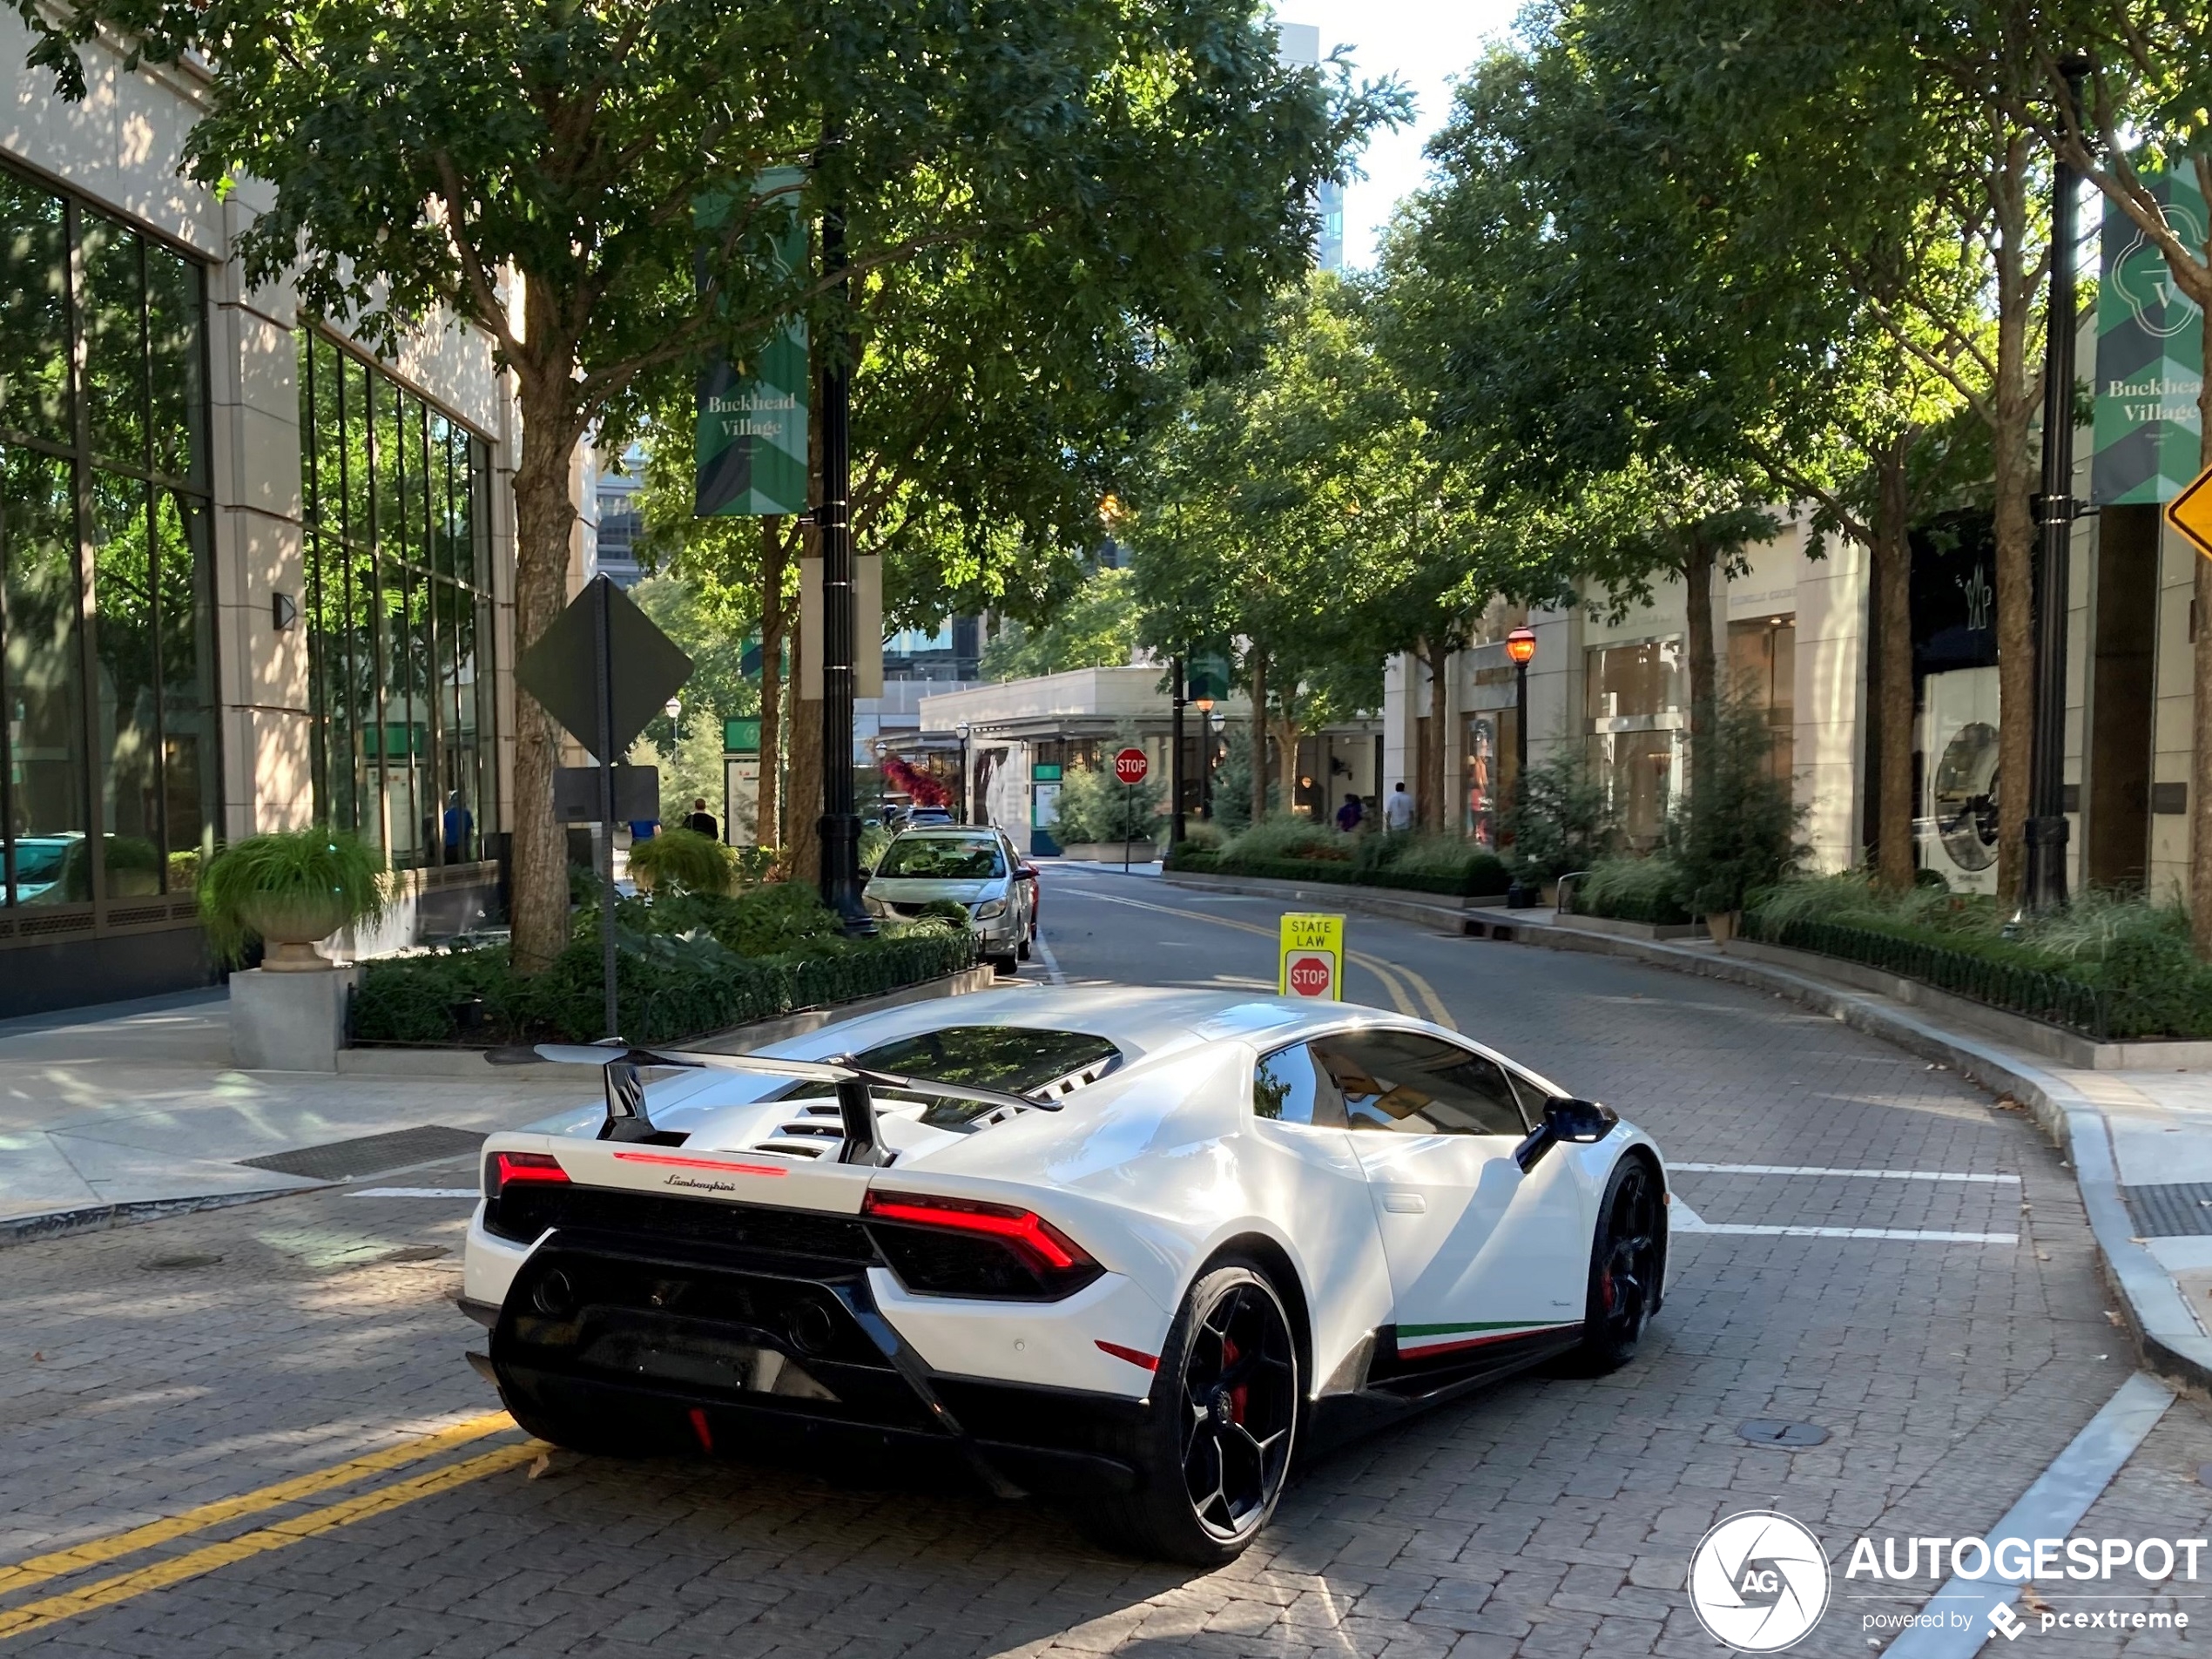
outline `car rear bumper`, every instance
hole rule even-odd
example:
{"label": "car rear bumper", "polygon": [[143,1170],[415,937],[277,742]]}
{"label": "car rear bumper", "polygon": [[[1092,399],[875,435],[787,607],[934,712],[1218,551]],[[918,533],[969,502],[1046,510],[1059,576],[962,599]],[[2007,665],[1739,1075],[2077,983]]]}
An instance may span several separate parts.
{"label": "car rear bumper", "polygon": [[1046,1494],[1129,1491],[1137,1476],[1114,1448],[1150,1406],[1120,1396],[948,1374],[931,1368],[880,1313],[865,1272],[843,1264],[784,1262],[558,1235],[543,1244],[516,1272],[493,1331],[489,1358],[504,1399],[526,1426],[619,1421],[645,1444],[737,1456],[778,1456],[799,1447],[864,1453],[896,1449],[965,1463],[994,1484]]}

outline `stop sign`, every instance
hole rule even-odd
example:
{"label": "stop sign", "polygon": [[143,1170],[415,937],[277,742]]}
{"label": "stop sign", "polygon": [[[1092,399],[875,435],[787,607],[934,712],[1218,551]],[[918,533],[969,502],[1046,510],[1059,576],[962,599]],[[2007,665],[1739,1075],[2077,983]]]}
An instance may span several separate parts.
{"label": "stop sign", "polygon": [[1114,769],[1116,778],[1125,785],[1133,786],[1143,782],[1149,772],[1149,760],[1143,750],[1132,746],[1121,749],[1114,758]]}
{"label": "stop sign", "polygon": [[1321,997],[1329,994],[1333,973],[1332,964],[1324,956],[1307,954],[1295,958],[1289,968],[1288,982],[1294,994],[1307,997]]}

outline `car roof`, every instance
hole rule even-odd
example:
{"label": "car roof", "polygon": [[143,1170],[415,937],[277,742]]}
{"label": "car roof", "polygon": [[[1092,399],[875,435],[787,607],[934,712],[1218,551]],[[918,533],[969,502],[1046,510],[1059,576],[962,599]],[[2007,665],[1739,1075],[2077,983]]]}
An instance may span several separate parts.
{"label": "car roof", "polygon": [[929,826],[902,830],[894,837],[894,840],[995,840],[1001,839],[1001,832],[992,826]]}

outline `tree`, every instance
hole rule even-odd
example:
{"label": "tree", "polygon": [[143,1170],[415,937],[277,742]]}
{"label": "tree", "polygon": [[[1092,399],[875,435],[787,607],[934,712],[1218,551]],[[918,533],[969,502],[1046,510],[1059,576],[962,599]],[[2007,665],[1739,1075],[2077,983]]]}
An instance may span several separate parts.
{"label": "tree", "polygon": [[[2170,211],[2163,176],[2187,171],[2205,200],[2212,201],[2212,16],[2193,0],[2080,0],[2060,10],[2059,25],[2040,57],[2041,80],[2020,112],[2036,123],[2076,171],[2089,179],[2159,252],[2182,294],[2212,314],[2212,236]],[[2189,901],[2193,940],[2198,957],[2212,961],[2212,627],[2193,628]],[[2202,373],[2198,395],[2201,467],[2212,467],[2212,373]],[[2212,560],[2195,560],[2193,616],[2212,616]],[[2078,106],[2068,83],[2068,71],[2080,70],[2085,92]],[[2059,51],[2078,47],[2087,62],[2062,61]],[[2212,365],[2212,328],[2207,328],[2204,361]]]}
{"label": "tree", "polygon": [[[185,165],[204,183],[260,179],[272,198],[239,245],[249,283],[290,279],[306,308],[342,320],[388,349],[413,325],[449,313],[487,336],[514,382],[523,428],[516,489],[517,643],[530,644],[562,609],[573,509],[568,469],[577,442],[597,424],[620,438],[658,375],[686,376],[712,351],[743,357],[787,315],[810,313],[818,342],[838,341],[846,321],[838,273],[782,268],[773,246],[792,219],[843,212],[854,280],[934,252],[1052,246],[1137,310],[1204,339],[1298,267],[1312,233],[1312,195],[1366,111],[1327,103],[1317,76],[1281,65],[1248,0],[1072,0],[1050,7],[884,0],[549,3],[459,0],[397,10],[314,0],[78,0],[57,17],[22,0],[17,6],[66,97],[84,96],[75,45],[111,28],[156,62],[197,51],[210,68]],[[550,808],[550,720],[525,697],[516,712],[514,962],[527,973],[550,964],[568,934],[564,846]],[[735,188],[743,203],[711,236],[693,228],[698,199]],[[747,184],[779,165],[807,169],[796,193],[750,193]]]}
{"label": "tree", "polygon": [[[2011,515],[2025,512],[2026,232],[2018,216],[2016,122],[1991,162],[1988,132],[1961,115],[1970,51],[2002,47],[1946,13],[1923,41],[1893,10],[1859,8],[1809,28],[1802,9],[1759,0],[1576,0],[1546,9],[1522,53],[1500,53],[1462,91],[1459,121],[1438,143],[1441,177],[1406,233],[1406,262],[1442,294],[1440,421],[1514,456],[1517,476],[1584,496],[1584,521],[1620,525],[1586,572],[1630,583],[1664,570],[1688,589],[1692,733],[1710,726],[1720,695],[1707,595],[1764,527],[1758,503],[1810,500],[1819,531],[1846,534],[1871,549],[1883,624],[1877,631],[1882,877],[1902,887],[1912,874],[1910,653],[1881,644],[1909,637],[1909,523],[1957,482],[1955,410],[1971,407],[2014,456],[1996,479],[2013,555],[2012,597],[2024,605],[2027,544]],[[2026,650],[2013,648],[2012,708],[2025,708]]]}
{"label": "tree", "polygon": [[1010,617],[982,651],[981,670],[985,679],[1001,681],[1035,677],[1082,668],[1127,665],[1136,651],[1137,623],[1133,573],[1127,569],[1109,566],[1096,570],[1050,621],[1034,630]]}
{"label": "tree", "polygon": [[1271,728],[1285,772],[1292,767],[1303,703],[1323,688],[1373,677],[1382,653],[1359,635],[1357,605],[1361,479],[1346,465],[1334,407],[1348,380],[1362,373],[1355,304],[1339,280],[1318,273],[1305,287],[1278,298],[1258,360],[1238,373],[1204,378],[1185,362],[1190,383],[1175,418],[1163,423],[1131,485],[1124,538],[1132,549],[1141,641],[1163,656],[1217,651],[1231,658],[1252,705],[1251,814],[1264,817],[1278,777],[1269,754]]}

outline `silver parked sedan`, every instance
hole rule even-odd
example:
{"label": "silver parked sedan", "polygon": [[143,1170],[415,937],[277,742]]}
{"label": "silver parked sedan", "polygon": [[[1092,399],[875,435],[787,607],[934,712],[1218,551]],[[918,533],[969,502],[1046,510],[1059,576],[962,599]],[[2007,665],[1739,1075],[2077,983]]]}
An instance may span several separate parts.
{"label": "silver parked sedan", "polygon": [[1019,854],[1001,832],[992,828],[934,827],[907,831],[893,840],[867,880],[864,898],[868,911],[880,918],[905,920],[918,918],[931,902],[951,901],[966,909],[983,956],[1001,972],[1012,972],[1017,961],[1028,959],[1035,931],[1034,899]]}

